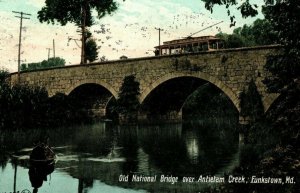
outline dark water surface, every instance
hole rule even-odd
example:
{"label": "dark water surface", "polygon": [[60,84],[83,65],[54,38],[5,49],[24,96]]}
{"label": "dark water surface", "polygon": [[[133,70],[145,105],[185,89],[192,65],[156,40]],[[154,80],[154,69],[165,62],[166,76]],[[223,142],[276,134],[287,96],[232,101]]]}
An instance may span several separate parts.
{"label": "dark water surface", "polygon": [[[181,178],[190,176],[198,179],[199,175],[223,176],[225,172],[230,172],[234,166],[238,165],[239,150],[238,137],[233,124],[210,122],[204,124],[198,121],[179,124],[148,125],[130,126],[117,126],[110,123],[99,123],[92,125],[48,130],[36,129],[28,131],[1,132],[0,137],[0,193],[17,191],[25,193],[33,191],[29,177],[29,155],[32,149],[33,142],[39,138],[50,138],[50,144],[58,157],[53,172],[45,177],[43,183],[37,192],[70,193],[92,193],[97,192],[112,193],[145,192],[165,193],[170,192],[198,192],[208,184],[190,183],[183,183]],[[141,176],[157,176],[156,182],[130,182],[133,175]],[[161,174],[167,177],[178,177],[178,183],[166,182],[159,182]],[[120,175],[129,176],[129,182],[120,182]]]}

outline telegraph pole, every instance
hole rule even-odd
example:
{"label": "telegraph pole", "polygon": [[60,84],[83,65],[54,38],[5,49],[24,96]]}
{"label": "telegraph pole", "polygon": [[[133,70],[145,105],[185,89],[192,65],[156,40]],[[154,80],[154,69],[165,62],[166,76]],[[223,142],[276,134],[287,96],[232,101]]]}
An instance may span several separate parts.
{"label": "telegraph pole", "polygon": [[46,48],[48,51],[48,61],[50,57],[50,52],[51,48]]}
{"label": "telegraph pole", "polygon": [[55,40],[53,38],[53,58],[55,58]]}
{"label": "telegraph pole", "polygon": [[160,39],[161,36],[161,33],[160,32],[164,30],[160,28],[154,28],[159,31],[159,55],[162,55],[160,46],[161,44],[160,45],[161,40],[160,42],[161,37]]}
{"label": "telegraph pole", "polygon": [[24,17],[24,15],[26,16],[30,16],[32,15],[27,13],[21,12],[11,11],[16,14],[20,14],[20,16],[16,16],[14,17],[20,18],[20,26],[19,41],[18,57],[18,83],[20,83],[20,71],[21,55],[21,46],[22,30],[23,19],[31,19],[27,17]]}
{"label": "telegraph pole", "polygon": [[82,32],[81,37],[82,35],[81,39],[82,43],[81,48],[81,61],[80,63],[81,65],[85,63],[85,47],[86,31],[86,22],[87,12],[87,8],[88,0],[84,0],[84,5],[82,5],[81,10],[82,17],[81,20],[82,18],[81,29],[81,34]]}

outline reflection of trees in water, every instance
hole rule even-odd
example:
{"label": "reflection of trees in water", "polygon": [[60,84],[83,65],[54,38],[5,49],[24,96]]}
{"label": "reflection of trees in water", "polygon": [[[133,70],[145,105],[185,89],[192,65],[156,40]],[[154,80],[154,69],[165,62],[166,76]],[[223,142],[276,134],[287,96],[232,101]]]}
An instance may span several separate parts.
{"label": "reflection of trees in water", "polygon": [[138,162],[137,159],[137,151],[138,147],[137,138],[137,127],[119,127],[100,124],[96,124],[77,131],[72,140],[73,147],[71,149],[71,153],[78,155],[78,162],[69,163],[71,162],[58,162],[58,166],[61,168],[68,168],[66,170],[70,175],[83,181],[79,187],[84,193],[86,181],[91,182],[95,179],[100,179],[108,184],[115,184],[120,174],[127,174],[134,173],[137,169]]}
{"label": "reflection of trees in water", "polygon": [[[233,126],[224,124],[199,124],[199,122],[192,123],[156,125],[150,126],[141,125],[139,126],[119,126],[100,124],[61,129],[52,132],[48,131],[50,138],[51,144],[56,146],[65,145],[72,145],[63,149],[55,149],[59,157],[76,155],[75,157],[76,161],[72,160],[58,161],[56,167],[59,171],[63,170],[73,177],[79,179],[78,188],[78,192],[87,192],[93,185],[95,179],[99,179],[107,184],[116,185],[120,174],[131,174],[135,173],[144,174],[158,174],[184,176],[202,174],[214,174],[221,166],[223,161],[230,157],[235,151],[239,140],[233,134]],[[18,138],[18,133],[12,136],[11,144],[16,143],[20,138],[19,145],[15,145],[15,149],[21,147],[30,147],[35,137],[40,135],[42,131],[36,130],[32,130],[34,137],[28,136],[29,141],[26,141],[22,136]],[[122,158],[122,161],[112,161],[108,158]]]}
{"label": "reflection of trees in water", "polygon": [[8,152],[17,152],[25,148],[32,148],[34,144],[34,142],[38,141],[45,142],[47,137],[49,137],[50,141],[50,146],[54,145],[57,146],[62,146],[66,145],[70,143],[69,139],[73,139],[74,132],[73,128],[63,128],[49,129],[40,128],[36,129],[29,129],[23,130],[21,129],[13,131],[6,130],[2,132],[1,131],[0,142],[1,145],[0,150],[5,147],[4,151]]}
{"label": "reflection of trees in water", "polygon": [[16,188],[17,180],[16,182],[17,176],[17,160],[12,159],[14,160],[12,160],[12,164],[14,167],[14,187],[13,185],[14,189],[14,192],[16,192]]}
{"label": "reflection of trees in water", "polygon": [[6,153],[5,148],[2,148],[2,144],[0,144],[0,165],[3,170],[5,168],[8,161],[8,157]]}
{"label": "reflection of trees in water", "polygon": [[[4,169],[9,160],[9,156],[8,152],[16,152],[20,149],[28,144],[28,141],[25,140],[25,131],[16,131],[12,132],[7,130],[3,131],[1,131],[0,136],[0,166]],[[18,164],[12,160],[13,164]]]}
{"label": "reflection of trees in water", "polygon": [[145,153],[149,154],[149,162],[160,169],[162,173],[167,174],[179,175],[188,159],[186,155],[186,150],[184,142],[181,139],[181,124],[168,124],[163,126],[162,125],[158,126],[145,126],[143,129],[143,133],[139,132],[139,141]]}
{"label": "reflection of trees in water", "polygon": [[193,159],[196,159],[196,163],[199,167],[198,173],[208,174],[212,174],[216,173],[218,169],[229,162],[232,156],[237,150],[238,144],[238,140],[237,136],[234,132],[235,125],[229,124],[222,124],[221,126],[215,123],[205,124],[193,124],[187,123],[189,124],[184,124],[183,137],[186,143],[190,143],[196,140],[197,144],[196,149],[198,146],[198,155],[194,155]]}
{"label": "reflection of trees in water", "polygon": [[90,153],[99,156],[104,156],[108,155],[111,151],[113,147],[114,139],[114,129],[103,124],[95,124],[91,126],[87,126],[84,128],[76,131],[72,140],[71,143],[73,147],[75,152]]}
{"label": "reflection of trees in water", "polygon": [[93,179],[87,179],[79,178],[78,181],[78,193],[86,193],[89,191],[87,190],[93,187]]}
{"label": "reflection of trees in water", "polygon": [[144,131],[145,135],[139,135],[140,142],[144,150],[149,156],[149,162],[152,162],[155,166],[160,168],[163,173],[168,174],[185,175],[212,174],[216,173],[219,168],[230,161],[231,156],[236,152],[238,141],[237,136],[233,134],[233,125],[223,125],[218,129],[216,124],[201,125],[197,124],[183,124],[180,134],[176,132],[178,129],[178,125],[168,125],[168,129],[155,126],[150,126]]}
{"label": "reflection of trees in water", "polygon": [[138,147],[139,149],[138,140],[138,129],[140,129],[136,126],[124,126],[122,127],[118,127],[118,131],[120,132],[118,143],[122,148],[122,156],[127,160],[123,163],[122,170],[123,174],[131,174],[137,171],[139,162],[138,161],[137,156],[138,158]]}

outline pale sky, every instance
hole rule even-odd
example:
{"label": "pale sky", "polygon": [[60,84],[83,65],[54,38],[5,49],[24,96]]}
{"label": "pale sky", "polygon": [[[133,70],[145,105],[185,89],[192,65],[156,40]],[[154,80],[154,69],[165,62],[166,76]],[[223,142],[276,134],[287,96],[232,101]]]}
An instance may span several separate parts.
{"label": "pale sky", "polygon": [[[119,9],[111,16],[107,16],[100,20],[96,20],[96,24],[90,29],[99,47],[99,57],[104,56],[110,60],[115,60],[124,55],[130,58],[153,56],[154,46],[158,46],[158,31],[154,28],[162,28],[161,37],[161,42],[185,37],[204,28],[221,21],[225,21],[221,25],[215,26],[194,36],[213,35],[221,31],[225,33],[231,33],[234,28],[229,28],[229,18],[224,7],[217,7],[212,14],[204,8],[204,3],[200,0],[125,0],[117,0],[119,3]],[[47,48],[52,48],[53,38],[55,41],[55,50],[56,56],[66,59],[66,65],[77,64],[80,62],[80,48],[76,45],[75,41],[68,41],[68,36],[76,39],[80,39],[80,35],[76,32],[77,28],[72,23],[65,26],[59,24],[53,25],[39,22],[37,18],[37,13],[44,5],[44,0],[0,0],[0,17],[1,21],[0,30],[0,68],[4,68],[12,72],[17,71],[18,47],[20,20],[12,11],[24,12],[31,14],[30,20],[23,20],[21,63],[39,62],[48,58],[48,52]],[[237,23],[235,27],[243,26],[245,24],[251,24],[256,18],[243,19],[237,16]],[[264,2],[261,0],[251,0],[258,2]],[[262,18],[261,13],[258,17]],[[53,53],[51,49],[51,57]]]}

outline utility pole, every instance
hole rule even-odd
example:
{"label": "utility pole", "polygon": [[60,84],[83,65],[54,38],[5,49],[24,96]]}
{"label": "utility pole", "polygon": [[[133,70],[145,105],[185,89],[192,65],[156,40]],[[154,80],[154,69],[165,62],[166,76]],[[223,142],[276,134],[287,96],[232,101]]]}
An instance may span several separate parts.
{"label": "utility pole", "polygon": [[48,51],[48,61],[50,57],[50,52],[51,48],[46,48]]}
{"label": "utility pole", "polygon": [[68,38],[68,42],[67,46],[69,46],[69,43],[71,40],[75,40],[74,41],[77,46],[77,47],[81,49],[81,48],[77,41],[81,41],[81,39],[76,39],[69,36]]}
{"label": "utility pole", "polygon": [[53,38],[53,58],[55,58],[55,40]]}
{"label": "utility pole", "polygon": [[159,31],[159,55],[162,55],[161,51],[162,51],[160,47],[161,43],[160,45],[161,40],[160,42],[161,37],[161,33],[160,32],[164,30],[160,28],[154,28]]}
{"label": "utility pole", "polygon": [[21,46],[22,30],[23,19],[31,19],[27,17],[24,17],[24,15],[30,16],[32,15],[27,13],[21,12],[11,11],[16,14],[20,14],[20,16],[16,16],[14,17],[20,18],[20,26],[19,41],[18,57],[18,83],[20,83],[20,66],[21,64],[20,65],[21,61]]}
{"label": "utility pole", "polygon": [[81,65],[85,63],[85,47],[86,31],[86,20],[87,12],[88,0],[84,0],[84,3],[81,8],[82,19],[81,24],[81,34],[82,32],[81,37],[82,35],[81,39],[82,43],[81,48],[81,61],[80,63]]}

